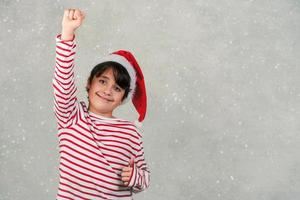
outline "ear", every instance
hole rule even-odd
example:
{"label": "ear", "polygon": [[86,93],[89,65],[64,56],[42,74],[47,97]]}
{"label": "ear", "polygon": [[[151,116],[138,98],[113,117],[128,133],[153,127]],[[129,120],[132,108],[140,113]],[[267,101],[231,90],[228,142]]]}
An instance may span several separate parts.
{"label": "ear", "polygon": [[88,93],[91,86],[91,83],[90,85],[89,81],[88,79],[86,86],[86,90]]}

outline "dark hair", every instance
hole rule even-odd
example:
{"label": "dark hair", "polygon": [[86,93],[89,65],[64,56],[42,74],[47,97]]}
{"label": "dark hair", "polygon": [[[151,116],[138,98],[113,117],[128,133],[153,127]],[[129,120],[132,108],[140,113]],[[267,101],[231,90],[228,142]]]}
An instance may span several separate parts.
{"label": "dark hair", "polygon": [[[102,75],[106,70],[111,69],[113,70],[113,74],[117,84],[119,86],[123,89],[125,90],[124,97],[123,95],[122,101],[127,98],[128,94],[130,91],[130,85],[131,79],[128,72],[125,67],[124,67],[120,64],[112,61],[108,61],[96,65],[92,70],[89,77],[87,82],[90,86],[94,77],[98,77]],[[87,92],[89,91],[89,88],[86,88]]]}

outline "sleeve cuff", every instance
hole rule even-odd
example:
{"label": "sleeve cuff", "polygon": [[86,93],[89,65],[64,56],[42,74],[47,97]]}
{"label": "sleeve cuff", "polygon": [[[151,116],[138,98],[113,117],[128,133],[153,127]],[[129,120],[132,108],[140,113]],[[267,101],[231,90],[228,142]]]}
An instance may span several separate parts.
{"label": "sleeve cuff", "polygon": [[56,42],[62,42],[67,44],[71,44],[74,43],[75,38],[75,34],[74,34],[72,39],[70,40],[62,40],[61,38],[61,34],[58,34],[56,37]]}

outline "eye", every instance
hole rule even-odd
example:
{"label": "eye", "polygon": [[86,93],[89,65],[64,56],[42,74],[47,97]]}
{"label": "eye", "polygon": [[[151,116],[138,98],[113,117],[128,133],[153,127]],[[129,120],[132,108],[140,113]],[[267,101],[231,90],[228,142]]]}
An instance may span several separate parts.
{"label": "eye", "polygon": [[101,84],[105,84],[107,82],[105,80],[101,79],[99,79],[99,83]]}
{"label": "eye", "polygon": [[120,92],[121,92],[121,88],[119,86],[115,86],[115,91]]}

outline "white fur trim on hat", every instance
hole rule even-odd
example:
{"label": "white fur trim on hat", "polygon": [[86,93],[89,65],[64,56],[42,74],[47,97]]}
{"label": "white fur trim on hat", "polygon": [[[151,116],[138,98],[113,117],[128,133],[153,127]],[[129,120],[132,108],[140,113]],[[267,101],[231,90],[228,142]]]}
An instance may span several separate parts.
{"label": "white fur trim on hat", "polygon": [[115,54],[109,54],[109,55],[102,58],[98,61],[99,63],[99,64],[104,62],[108,62],[110,61],[118,63],[122,65],[127,71],[131,79],[130,86],[130,90],[128,95],[131,99],[133,95],[136,87],[136,74],[135,70],[128,60],[122,56]]}

